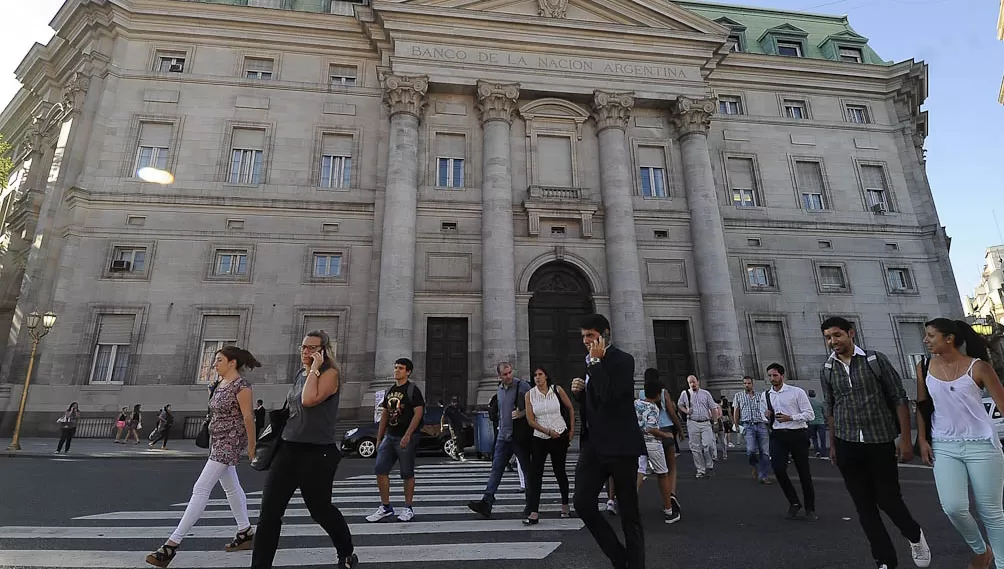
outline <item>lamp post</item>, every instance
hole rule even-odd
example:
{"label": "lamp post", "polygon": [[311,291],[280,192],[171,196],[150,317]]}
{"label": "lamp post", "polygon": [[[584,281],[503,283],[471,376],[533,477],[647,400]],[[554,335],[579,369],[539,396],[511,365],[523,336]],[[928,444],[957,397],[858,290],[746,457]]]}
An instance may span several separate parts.
{"label": "lamp post", "polygon": [[26,323],[32,342],[31,352],[23,389],[12,442],[7,448],[8,452],[21,450],[19,442],[20,434],[34,362],[39,341],[47,334],[54,325],[56,320],[56,314],[50,310],[41,316],[34,310],[26,318]]}

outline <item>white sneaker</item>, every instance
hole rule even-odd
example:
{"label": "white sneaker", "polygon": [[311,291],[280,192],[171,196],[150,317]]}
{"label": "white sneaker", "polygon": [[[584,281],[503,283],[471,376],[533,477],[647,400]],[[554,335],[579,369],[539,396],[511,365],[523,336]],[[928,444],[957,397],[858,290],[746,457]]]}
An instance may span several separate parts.
{"label": "white sneaker", "polygon": [[617,515],[616,506],[616,504],[614,500],[608,500],[606,504],[606,512],[607,512],[611,515]]}
{"label": "white sneaker", "polygon": [[385,519],[394,515],[393,507],[386,507],[381,504],[374,513],[366,517],[366,521],[371,522],[379,522]]}
{"label": "white sneaker", "polygon": [[415,516],[415,514],[412,507],[405,507],[401,514],[397,517],[398,521],[405,522],[409,522],[413,520]]}
{"label": "white sneaker", "polygon": [[932,559],[931,552],[923,532],[921,532],[919,543],[910,543],[912,557],[916,566],[923,568],[929,567]]}
{"label": "white sneaker", "polygon": [[889,569],[887,564],[882,564],[877,567],[877,569]]}

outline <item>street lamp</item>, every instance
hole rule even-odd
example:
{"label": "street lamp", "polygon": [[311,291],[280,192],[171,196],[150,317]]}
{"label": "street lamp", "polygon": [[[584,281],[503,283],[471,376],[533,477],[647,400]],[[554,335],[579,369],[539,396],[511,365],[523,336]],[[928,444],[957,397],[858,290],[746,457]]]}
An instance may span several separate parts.
{"label": "street lamp", "polygon": [[978,334],[982,336],[991,336],[994,331],[994,325],[984,322],[977,322],[972,325],[973,330]]}
{"label": "street lamp", "polygon": [[47,334],[54,325],[56,320],[56,313],[49,311],[40,316],[37,311],[33,311],[25,318],[29,334],[32,339],[32,346],[18,413],[12,442],[7,448],[8,452],[21,450],[19,442],[20,434],[34,362],[39,341]]}

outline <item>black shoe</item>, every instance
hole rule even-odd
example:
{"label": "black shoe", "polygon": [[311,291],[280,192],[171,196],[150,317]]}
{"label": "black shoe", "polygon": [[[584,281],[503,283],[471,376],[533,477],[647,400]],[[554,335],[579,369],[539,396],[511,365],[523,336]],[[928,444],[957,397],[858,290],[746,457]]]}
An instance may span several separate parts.
{"label": "black shoe", "polygon": [[522,521],[523,526],[528,526],[537,525],[539,522],[539,518],[530,518],[528,517]]}
{"label": "black shoe", "polygon": [[817,521],[820,519],[817,515],[814,510],[808,510],[807,508],[806,513],[806,519],[811,522]]}
{"label": "black shoe", "polygon": [[479,514],[485,518],[490,518],[492,510],[492,506],[483,500],[473,501],[468,503],[468,508],[472,511]]}
{"label": "black shoe", "polygon": [[675,494],[671,494],[670,498],[673,511],[677,513],[682,513],[682,509]]}
{"label": "black shoe", "polygon": [[359,560],[356,554],[353,553],[350,557],[340,557],[337,565],[338,569],[353,569],[359,565]]}
{"label": "black shoe", "polygon": [[798,514],[803,507],[800,505],[791,505],[788,510],[787,515],[788,519],[798,519]]}

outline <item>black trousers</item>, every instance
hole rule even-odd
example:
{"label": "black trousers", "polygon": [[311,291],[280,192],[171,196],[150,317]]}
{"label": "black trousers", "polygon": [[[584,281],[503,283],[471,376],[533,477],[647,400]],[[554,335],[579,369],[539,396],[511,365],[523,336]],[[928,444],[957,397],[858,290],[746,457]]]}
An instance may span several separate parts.
{"label": "black trousers", "polygon": [[162,427],[156,431],[154,436],[150,440],[150,444],[152,445],[158,442],[162,442],[162,446],[165,448],[169,440],[170,436],[171,427]]}
{"label": "black trousers", "polygon": [[557,439],[544,439],[534,436],[531,443],[531,452],[527,507],[528,512],[539,512],[545,467],[547,457],[550,456],[553,472],[558,483],[562,499],[562,505],[569,505],[569,481],[566,468],[566,462],[569,443],[567,432]]}
{"label": "black trousers", "polygon": [[70,449],[71,443],[76,430],[76,427],[65,428],[67,427],[60,427],[60,437],[56,452],[62,451],[65,443],[65,450],[67,453]]}
{"label": "black trousers", "polygon": [[[770,445],[771,465],[778,483],[790,505],[802,505],[807,510],[815,511],[815,494],[811,474],[809,460],[809,438],[807,429],[796,429],[792,430],[774,429],[770,435]],[[799,477],[804,499],[804,503],[800,500],[787,471],[787,463],[790,455]]]}
{"label": "black trousers", "polygon": [[336,445],[317,445],[282,441],[268,472],[263,491],[260,513],[255,535],[251,567],[255,569],[271,569],[279,541],[283,516],[294,491],[298,488],[312,519],[322,527],[332,540],[339,558],[351,556],[354,550],[351,533],[341,512],[331,503],[333,479],[342,456]]}
{"label": "black trousers", "polygon": [[860,523],[870,544],[872,556],[876,563],[888,565],[890,569],[897,567],[897,558],[894,546],[881,518],[880,508],[899,529],[902,535],[912,543],[920,541],[921,529],[910,513],[903,500],[898,478],[898,468],[895,443],[858,443],[845,441],[837,438],[835,442],[836,462],[858,513]]}
{"label": "black trousers", "polygon": [[[574,495],[574,507],[579,516],[615,569],[645,569],[644,536],[640,517],[637,488],[638,456],[604,456],[597,454],[588,442],[583,440],[576,469],[576,481]],[[626,544],[621,544],[616,534],[598,508],[598,498],[607,481],[613,477],[621,522]]]}

